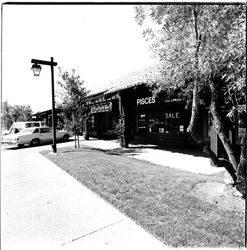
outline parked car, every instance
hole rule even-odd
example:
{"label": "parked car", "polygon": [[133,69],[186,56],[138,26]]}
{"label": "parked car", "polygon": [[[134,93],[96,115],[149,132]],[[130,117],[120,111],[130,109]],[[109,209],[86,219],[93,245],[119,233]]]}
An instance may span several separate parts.
{"label": "parked car", "polygon": [[10,131],[6,131],[1,135],[11,134],[15,134],[26,128],[33,127],[40,127],[45,126],[45,122],[43,121],[26,121],[24,122],[14,122],[11,126],[9,130]]}
{"label": "parked car", "polygon": [[[48,143],[53,141],[53,137],[52,128],[48,127],[29,127],[31,128],[26,128],[15,134],[11,134],[3,136],[2,141],[2,143],[4,143],[16,145],[20,147],[25,146],[23,145],[28,144],[32,146],[36,146],[43,143]],[[68,141],[69,139],[72,135],[72,133],[67,131],[62,130],[60,131],[56,131],[56,137],[57,141]]]}

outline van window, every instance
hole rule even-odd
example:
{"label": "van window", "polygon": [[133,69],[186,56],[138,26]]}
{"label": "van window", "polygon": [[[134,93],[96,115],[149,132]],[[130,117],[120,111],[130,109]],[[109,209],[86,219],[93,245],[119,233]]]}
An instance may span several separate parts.
{"label": "van window", "polygon": [[26,128],[33,127],[40,127],[40,123],[39,122],[35,122],[33,123],[26,123]]}

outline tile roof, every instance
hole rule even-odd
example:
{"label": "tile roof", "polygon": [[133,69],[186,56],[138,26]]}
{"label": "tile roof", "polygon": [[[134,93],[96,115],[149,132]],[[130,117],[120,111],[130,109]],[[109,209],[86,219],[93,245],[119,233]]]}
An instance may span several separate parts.
{"label": "tile roof", "polygon": [[88,97],[91,97],[103,94],[107,94],[117,92],[117,91],[140,85],[143,84],[152,84],[158,81],[159,69],[160,65],[158,64],[154,64],[138,71],[137,71],[126,74],[121,77],[109,82],[105,84],[105,89],[100,91],[91,93]]}
{"label": "tile roof", "polygon": [[106,90],[106,94],[116,92],[120,90],[121,90],[136,86],[143,84],[152,84],[156,82],[157,82],[158,76],[158,67],[157,65],[153,65],[138,71],[132,72],[112,81],[107,84],[109,86],[107,92]]}

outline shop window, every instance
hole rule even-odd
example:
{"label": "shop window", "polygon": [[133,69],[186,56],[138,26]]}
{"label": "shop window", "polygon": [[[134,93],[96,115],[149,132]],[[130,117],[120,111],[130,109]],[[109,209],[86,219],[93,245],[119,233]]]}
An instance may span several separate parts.
{"label": "shop window", "polygon": [[174,134],[172,135],[179,134],[184,134],[184,126],[182,117],[180,112],[166,112],[165,115],[165,134]]}
{"label": "shop window", "polygon": [[164,131],[164,116],[160,114],[150,114],[149,121],[149,132],[156,133],[164,133],[165,129]]}
{"label": "shop window", "polygon": [[180,116],[180,113],[178,112],[171,112],[173,113],[166,112],[168,113],[152,114],[150,115],[149,120],[149,129],[148,131],[152,133],[172,134],[183,134],[184,132],[184,127],[183,122]]}
{"label": "shop window", "polygon": [[92,129],[96,128],[95,127],[95,116],[93,115],[91,115],[91,117],[89,121]]}
{"label": "shop window", "polygon": [[245,125],[244,121],[240,118],[238,119],[237,134],[237,140],[241,141],[242,137],[244,136],[246,128]]}
{"label": "shop window", "polygon": [[118,119],[116,118],[118,117],[114,114],[110,113],[108,114],[107,123],[107,128],[110,129],[114,129],[114,124],[116,124]]}
{"label": "shop window", "polygon": [[165,133],[168,134],[179,134],[184,132],[183,129],[184,131],[184,126],[182,125],[180,125],[180,121],[179,120],[171,119],[165,119]]}
{"label": "shop window", "polygon": [[139,114],[137,117],[137,133],[146,133],[146,114]]}

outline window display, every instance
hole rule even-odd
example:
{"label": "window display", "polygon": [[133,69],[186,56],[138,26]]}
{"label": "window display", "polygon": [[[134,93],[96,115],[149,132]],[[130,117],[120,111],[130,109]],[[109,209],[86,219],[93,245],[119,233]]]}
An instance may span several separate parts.
{"label": "window display", "polygon": [[146,133],[146,114],[139,114],[137,117],[137,126],[136,130],[137,128],[137,133]]}
{"label": "window display", "polygon": [[95,128],[95,116],[93,115],[92,114],[89,120],[90,127],[93,129]]}
{"label": "window display", "polygon": [[246,129],[244,121],[239,117],[238,119],[237,134],[237,139],[241,141],[241,140],[245,133]]}
{"label": "window display", "polygon": [[183,134],[184,132],[184,126],[179,112],[168,112],[164,113],[160,113],[150,114],[149,117],[149,130],[147,130],[151,133],[173,134]]}
{"label": "window display", "polygon": [[154,133],[164,133],[164,116],[161,114],[150,114],[149,117],[149,132]]}
{"label": "window display", "polygon": [[176,134],[183,133],[183,127],[184,126],[180,125],[180,121],[177,119],[167,118],[169,119],[165,119],[165,133],[168,134]]}

